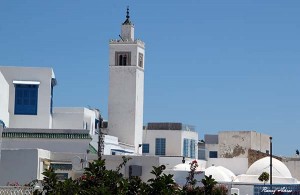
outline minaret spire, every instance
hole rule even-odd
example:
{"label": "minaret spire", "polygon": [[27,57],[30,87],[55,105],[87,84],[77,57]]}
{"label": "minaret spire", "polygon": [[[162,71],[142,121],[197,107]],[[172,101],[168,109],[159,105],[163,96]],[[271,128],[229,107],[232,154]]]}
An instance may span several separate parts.
{"label": "minaret spire", "polygon": [[130,20],[129,10],[129,6],[127,6],[126,19],[123,23],[123,25],[131,25],[132,24]]}
{"label": "minaret spire", "polygon": [[127,13],[126,18],[129,19],[130,18],[129,13],[129,6],[127,6]]}

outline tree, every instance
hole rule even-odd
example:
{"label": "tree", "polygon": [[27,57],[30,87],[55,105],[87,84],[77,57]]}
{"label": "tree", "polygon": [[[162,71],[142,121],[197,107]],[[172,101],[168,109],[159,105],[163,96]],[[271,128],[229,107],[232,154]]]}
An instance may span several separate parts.
{"label": "tree", "polygon": [[153,170],[151,172],[154,176],[155,174],[155,178],[149,179],[148,182],[150,183],[147,190],[149,195],[166,194],[179,194],[180,192],[180,190],[177,185],[173,179],[173,175],[169,174],[167,175],[162,171],[166,169],[165,165],[162,165],[157,167],[153,166]]}
{"label": "tree", "polygon": [[259,176],[258,180],[262,182],[264,182],[264,185],[268,180],[269,182],[269,173],[265,172],[264,172]]}
{"label": "tree", "polygon": [[52,168],[47,170],[43,173],[44,177],[43,182],[43,192],[41,192],[36,191],[35,194],[41,194],[45,193],[48,195],[81,195],[116,194],[124,195],[147,194],[180,194],[180,189],[173,179],[173,175],[163,173],[166,167],[163,165],[157,167],[153,167],[153,171],[150,173],[154,174],[155,178],[148,180],[149,184],[147,184],[137,177],[124,178],[123,174],[120,171],[126,164],[131,158],[122,157],[124,161],[114,170],[107,170],[105,164],[105,160],[100,158],[90,163],[80,178],[73,180],[70,178],[64,181],[60,181],[57,179],[57,175]]}
{"label": "tree", "polygon": [[202,182],[204,186],[205,194],[213,194],[212,191],[213,193],[213,189],[217,183],[213,177],[212,179],[212,175],[208,176],[205,175],[204,177],[206,178],[202,179]]}

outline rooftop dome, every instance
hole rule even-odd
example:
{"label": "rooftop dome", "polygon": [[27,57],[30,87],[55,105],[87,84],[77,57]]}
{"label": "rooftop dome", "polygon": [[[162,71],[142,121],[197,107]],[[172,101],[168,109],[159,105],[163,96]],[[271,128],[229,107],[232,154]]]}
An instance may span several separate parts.
{"label": "rooftop dome", "polygon": [[[270,171],[270,157],[265,157],[253,163],[249,168],[246,173],[248,175],[261,175],[262,172],[266,172],[269,173]],[[280,161],[274,158],[272,158],[272,175],[276,177],[291,178],[292,178],[292,176],[289,170],[286,166],[285,164],[284,164]]]}
{"label": "rooftop dome", "polygon": [[228,169],[224,167],[220,166],[212,166],[205,169],[205,175],[207,176],[212,175],[212,176],[216,181],[221,182],[227,182],[236,181],[236,177],[234,173]]}
{"label": "rooftop dome", "polygon": [[[173,168],[174,171],[190,171],[190,163],[188,162],[186,163],[182,163],[175,166]],[[196,171],[201,171],[201,168],[198,166],[196,169]]]}

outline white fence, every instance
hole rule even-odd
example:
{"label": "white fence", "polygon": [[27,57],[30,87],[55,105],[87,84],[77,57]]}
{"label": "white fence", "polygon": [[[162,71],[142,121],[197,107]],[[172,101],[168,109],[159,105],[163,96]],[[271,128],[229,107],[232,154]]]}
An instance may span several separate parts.
{"label": "white fence", "polygon": [[0,186],[0,195],[32,195],[34,191],[33,187],[17,186]]}

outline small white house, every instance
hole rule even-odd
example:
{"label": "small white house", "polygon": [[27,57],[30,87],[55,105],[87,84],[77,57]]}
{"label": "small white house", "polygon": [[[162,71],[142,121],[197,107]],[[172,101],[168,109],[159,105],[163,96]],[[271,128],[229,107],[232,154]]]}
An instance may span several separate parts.
{"label": "small white house", "polygon": [[170,156],[181,156],[194,159],[198,159],[198,134],[194,127],[189,125],[185,125],[181,123],[148,123],[145,127],[143,133],[143,143],[142,147],[143,155],[147,155]]}
{"label": "small white house", "polygon": [[13,128],[50,129],[69,129],[88,130],[91,135],[95,134],[99,127],[99,119],[100,113],[98,109],[78,108],[53,108],[53,101],[54,88],[57,83],[54,72],[53,72],[52,68],[38,67],[24,67],[0,66],[0,85],[1,89],[0,94],[0,119],[4,122],[6,127]]}
{"label": "small white house", "polygon": [[13,128],[52,128],[52,103],[53,89],[56,84],[55,76],[53,70],[50,68],[22,67],[4,66],[0,66],[0,71],[4,79],[0,77],[0,86],[4,86],[4,90],[1,89],[0,103],[4,102],[7,106],[1,107],[0,114],[3,118],[6,126]]}

